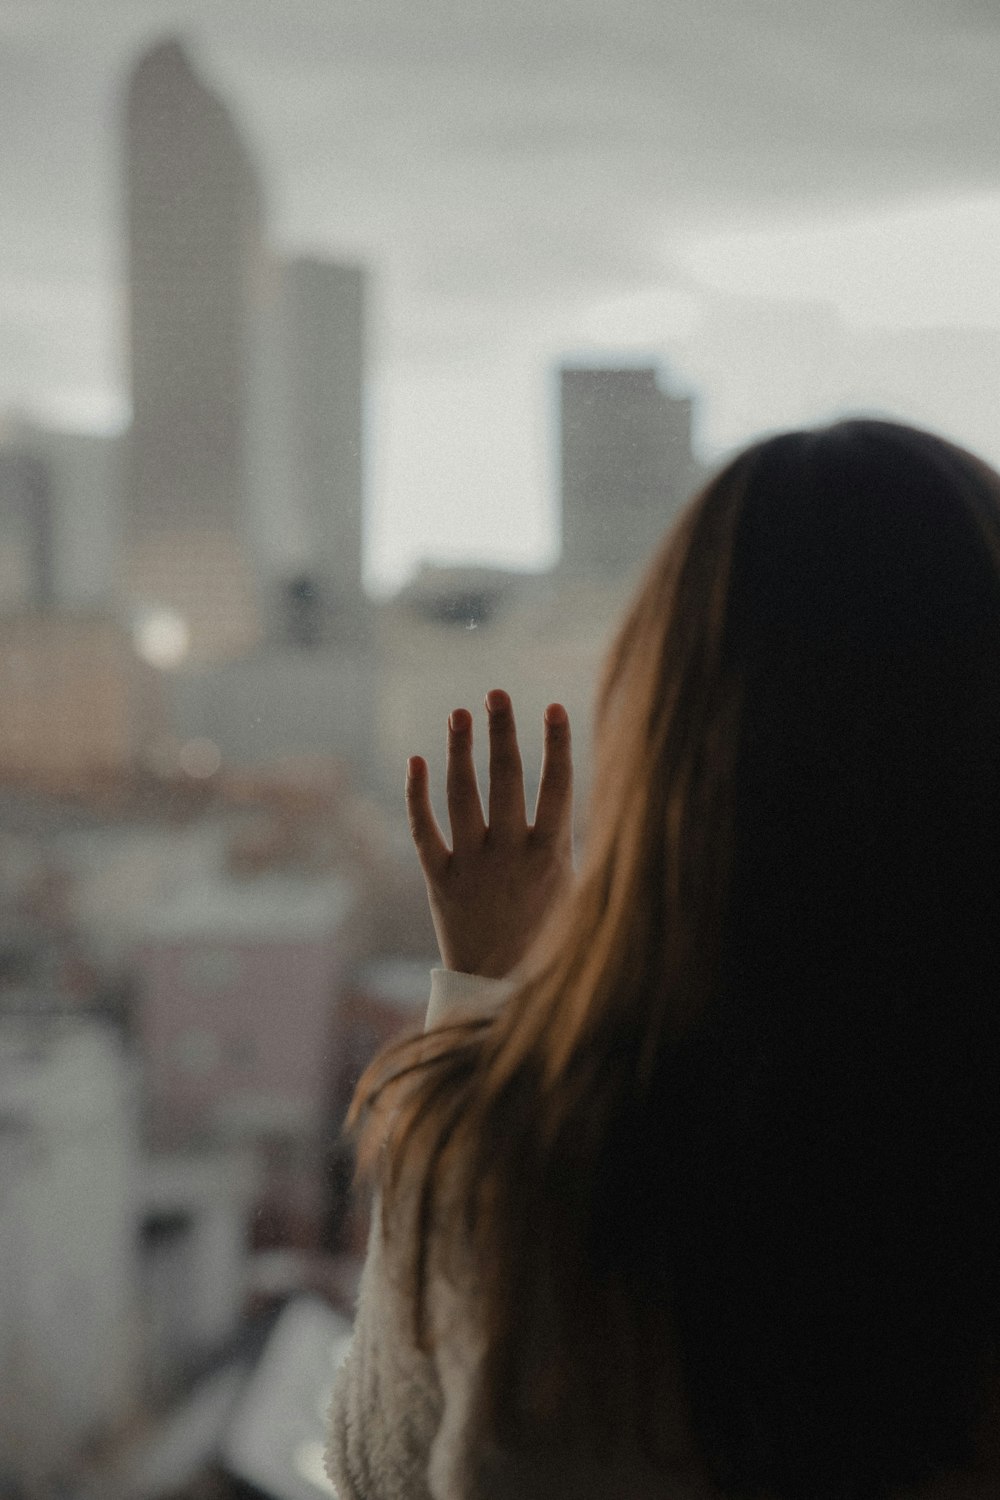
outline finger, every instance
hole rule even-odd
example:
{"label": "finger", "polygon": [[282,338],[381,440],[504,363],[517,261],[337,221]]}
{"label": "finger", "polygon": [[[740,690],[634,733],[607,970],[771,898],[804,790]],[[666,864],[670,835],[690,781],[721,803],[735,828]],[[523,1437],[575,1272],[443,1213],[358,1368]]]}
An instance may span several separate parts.
{"label": "finger", "polygon": [[482,841],[485,831],[485,824],[472,750],[472,716],[466,709],[457,709],[449,716],[447,759],[447,800],[453,847],[456,851]]}
{"label": "finger", "polygon": [[439,878],[447,864],[449,852],[430,803],[428,767],[423,757],[413,756],[407,762],[406,803],[410,830],[424,874],[430,880]]}
{"label": "finger", "polygon": [[554,702],[545,709],[543,759],[534,820],[534,833],[539,839],[552,840],[571,835],[573,778],[571,733],[568,715],[563,705]]}
{"label": "finger", "polygon": [[523,771],[510,696],[501,690],[493,690],[487,695],[486,705],[489,715],[489,777],[489,833],[504,838],[524,834],[526,822]]}

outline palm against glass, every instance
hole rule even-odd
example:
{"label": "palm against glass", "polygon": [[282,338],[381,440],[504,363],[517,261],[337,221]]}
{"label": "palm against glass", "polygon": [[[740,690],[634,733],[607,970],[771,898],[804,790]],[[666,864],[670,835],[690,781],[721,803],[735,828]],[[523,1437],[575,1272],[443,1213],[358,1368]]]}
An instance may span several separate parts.
{"label": "palm against glass", "polygon": [[505,692],[493,689],[485,699],[489,720],[489,779],[488,818],[484,815],[472,753],[472,715],[458,708],[448,718],[447,801],[452,843],[449,848],[431,808],[427,762],[417,755],[408,761],[406,795],[410,827],[422,868],[442,961],[450,969],[491,978],[509,975],[526,952],[554,902],[572,879],[572,764],[570,726],[565,707],[555,702],[545,710],[543,762],[533,825],[527,823],[522,766],[511,699]]}

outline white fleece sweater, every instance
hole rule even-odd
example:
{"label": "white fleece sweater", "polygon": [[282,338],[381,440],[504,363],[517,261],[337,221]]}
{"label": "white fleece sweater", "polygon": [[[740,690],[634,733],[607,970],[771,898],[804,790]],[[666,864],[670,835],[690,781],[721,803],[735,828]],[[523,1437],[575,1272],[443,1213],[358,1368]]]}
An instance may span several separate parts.
{"label": "white fleece sweater", "polygon": [[[384,1242],[376,1203],[359,1295],[353,1341],[334,1382],[326,1465],[341,1500],[571,1500],[701,1500],[702,1491],[683,1480],[669,1481],[639,1460],[602,1467],[568,1448],[529,1454],[502,1452],[482,1440],[476,1414],[478,1371],[484,1349],[476,1328],[474,1279],[459,1287],[432,1278],[428,1291],[428,1310],[433,1338],[433,1355],[418,1352],[411,1339],[411,1305],[400,1288],[392,1244]],[[458,1013],[492,1013],[508,995],[511,985],[435,969],[426,1025],[433,1026]]]}
{"label": "white fleece sweater", "polygon": [[[375,1203],[366,1262],[360,1285],[352,1344],[336,1376],[331,1407],[327,1467],[341,1500],[418,1500],[451,1490],[431,1489],[430,1466],[434,1449],[438,1468],[449,1466],[441,1447],[448,1448],[459,1402],[454,1400],[447,1425],[445,1396],[439,1362],[419,1353],[409,1337],[410,1309],[392,1274]],[[492,1013],[509,994],[510,984],[437,969],[431,972],[431,988],[425,1030],[461,1013]]]}

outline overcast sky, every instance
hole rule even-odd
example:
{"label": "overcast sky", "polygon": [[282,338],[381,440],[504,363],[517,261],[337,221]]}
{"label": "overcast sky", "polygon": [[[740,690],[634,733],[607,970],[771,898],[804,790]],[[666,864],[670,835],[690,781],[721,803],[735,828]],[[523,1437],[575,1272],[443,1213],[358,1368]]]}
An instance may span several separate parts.
{"label": "overcast sky", "polygon": [[124,419],[118,116],[123,79],[138,51],[169,30],[184,34],[203,78],[226,95],[262,165],[274,243],[289,249],[365,257],[376,276],[369,577],[396,580],[421,556],[481,556],[521,566],[545,563],[555,554],[553,369],[562,356],[659,358],[676,386],[699,394],[699,441],[712,454],[765,428],[853,409],[878,408],[935,425],[1000,458],[1000,5],[990,0],[603,0],[196,0],[0,0],[0,404],[24,407],[65,425],[95,427]]}

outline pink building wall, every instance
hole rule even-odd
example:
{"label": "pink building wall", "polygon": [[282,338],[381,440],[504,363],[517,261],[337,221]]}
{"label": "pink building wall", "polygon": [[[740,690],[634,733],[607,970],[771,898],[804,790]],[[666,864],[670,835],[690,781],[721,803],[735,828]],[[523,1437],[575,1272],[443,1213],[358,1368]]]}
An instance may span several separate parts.
{"label": "pink building wall", "polygon": [[176,1142],[234,1129],[237,1134],[265,1134],[268,1129],[315,1137],[328,1121],[337,1069],[336,1000],[342,980],[343,957],[335,931],[315,938],[214,938],[204,936],[147,940],[134,954],[140,989],[140,1033],[153,1138]]}

